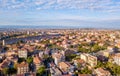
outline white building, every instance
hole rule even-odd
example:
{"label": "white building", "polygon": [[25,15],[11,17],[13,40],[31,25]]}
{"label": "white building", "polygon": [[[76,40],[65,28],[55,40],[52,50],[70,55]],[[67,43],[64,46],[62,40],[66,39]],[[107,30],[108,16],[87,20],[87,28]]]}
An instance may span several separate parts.
{"label": "white building", "polygon": [[54,60],[54,62],[57,66],[59,62],[64,61],[65,61],[65,57],[63,53],[63,52],[59,53],[54,53],[52,56]]}
{"label": "white building", "polygon": [[88,59],[87,57],[87,54],[83,53],[85,54],[81,54],[80,56],[81,60],[82,58],[86,63]]}
{"label": "white building", "polygon": [[110,72],[101,68],[98,68],[94,70],[94,74],[97,76],[111,76]]}
{"label": "white building", "polygon": [[18,53],[19,58],[27,58],[27,50],[19,50]]}
{"label": "white building", "polygon": [[119,65],[120,67],[120,53],[119,53],[115,54],[115,56],[113,58],[115,63]]}
{"label": "white building", "polygon": [[82,59],[92,67],[96,66],[97,64],[97,57],[93,56],[92,55],[83,53],[83,54],[80,55],[81,60]]}
{"label": "white building", "polygon": [[27,31],[27,35],[31,34],[29,33],[31,32]]}
{"label": "white building", "polygon": [[39,57],[42,58],[43,58],[44,54],[44,52],[42,51],[40,52],[39,53]]}
{"label": "white building", "polygon": [[3,46],[5,46],[5,40],[3,40],[2,43]]}

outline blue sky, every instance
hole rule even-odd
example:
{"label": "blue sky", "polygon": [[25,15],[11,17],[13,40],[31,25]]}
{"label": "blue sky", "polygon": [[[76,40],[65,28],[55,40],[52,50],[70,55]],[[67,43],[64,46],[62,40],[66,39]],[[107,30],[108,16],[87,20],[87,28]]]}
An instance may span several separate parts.
{"label": "blue sky", "polygon": [[53,25],[60,26],[58,25],[69,26],[91,26],[100,27],[117,26],[115,27],[120,26],[120,0],[0,0],[0,25],[37,25]]}

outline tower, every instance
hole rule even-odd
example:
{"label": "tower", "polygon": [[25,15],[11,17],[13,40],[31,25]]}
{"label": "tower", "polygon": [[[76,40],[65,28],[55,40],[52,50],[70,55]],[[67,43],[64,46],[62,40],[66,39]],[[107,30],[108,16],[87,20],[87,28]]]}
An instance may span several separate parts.
{"label": "tower", "polygon": [[2,43],[3,46],[5,46],[5,40],[3,40]]}
{"label": "tower", "polygon": [[27,31],[27,35],[31,34],[29,33],[31,32]]}

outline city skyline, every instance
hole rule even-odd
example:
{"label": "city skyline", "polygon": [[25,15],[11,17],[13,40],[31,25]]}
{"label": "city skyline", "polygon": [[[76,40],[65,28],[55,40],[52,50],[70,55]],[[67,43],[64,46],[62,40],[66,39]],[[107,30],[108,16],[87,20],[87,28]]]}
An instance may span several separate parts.
{"label": "city skyline", "polygon": [[60,25],[67,26],[76,26],[101,27],[108,27],[108,26],[113,28],[113,26],[115,27],[119,27],[120,23],[120,2],[119,0],[75,0],[77,1],[71,0],[0,0],[0,25],[37,25],[47,25],[51,26],[52,25],[56,26]]}

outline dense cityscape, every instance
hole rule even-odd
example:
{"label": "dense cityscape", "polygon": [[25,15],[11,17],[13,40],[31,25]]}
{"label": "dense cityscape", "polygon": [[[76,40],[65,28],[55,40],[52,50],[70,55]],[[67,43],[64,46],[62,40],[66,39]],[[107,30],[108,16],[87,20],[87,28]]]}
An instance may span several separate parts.
{"label": "dense cityscape", "polygon": [[0,0],[0,76],[120,76],[120,0]]}
{"label": "dense cityscape", "polygon": [[44,30],[36,29],[13,29],[7,30],[1,29],[0,34],[0,76],[119,76],[120,72],[120,31],[118,30],[113,30],[93,29],[48,29]]}

